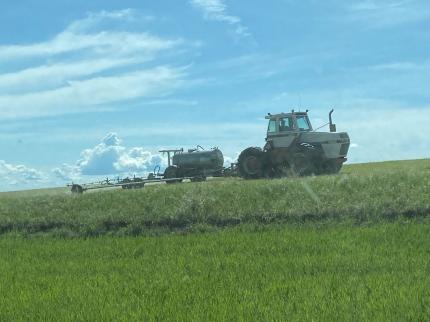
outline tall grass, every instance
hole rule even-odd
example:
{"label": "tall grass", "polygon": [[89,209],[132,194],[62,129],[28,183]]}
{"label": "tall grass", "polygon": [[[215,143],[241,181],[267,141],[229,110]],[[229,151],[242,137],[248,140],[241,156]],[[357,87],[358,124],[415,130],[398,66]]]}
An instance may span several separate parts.
{"label": "tall grass", "polygon": [[420,161],[370,165],[359,165],[347,167],[342,174],[331,176],[246,181],[239,179],[214,180],[206,182],[148,186],[141,190],[113,190],[75,195],[62,191],[57,194],[30,193],[0,194],[0,233],[18,232],[24,234],[34,234],[47,233],[65,236],[93,236],[105,234],[135,235],[165,231],[209,230],[246,223],[257,223],[330,224],[334,223],[361,224],[388,222],[399,220],[416,220],[427,221],[430,214],[430,159]]}

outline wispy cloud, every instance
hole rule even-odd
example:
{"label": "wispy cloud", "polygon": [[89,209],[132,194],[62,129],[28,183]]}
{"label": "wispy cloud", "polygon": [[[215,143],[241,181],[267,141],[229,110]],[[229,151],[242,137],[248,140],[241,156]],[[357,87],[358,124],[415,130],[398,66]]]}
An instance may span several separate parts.
{"label": "wispy cloud", "polygon": [[122,67],[146,61],[142,59],[131,57],[127,58],[93,59],[70,62],[61,62],[33,67],[15,72],[0,74],[0,91],[3,95],[8,94],[32,92],[47,89],[64,86],[72,79],[89,76],[117,67]]}
{"label": "wispy cloud", "polygon": [[85,50],[92,54],[97,55],[115,54],[120,55],[133,53],[137,50],[147,55],[156,53],[158,51],[170,48],[183,40],[177,39],[173,40],[163,39],[144,32],[133,32],[117,30],[111,30],[114,22],[124,24],[131,20],[138,19],[149,19],[146,17],[137,17],[135,11],[129,9],[108,12],[104,11],[94,13],[88,13],[85,18],[71,22],[66,28],[50,40],[37,43],[21,45],[0,45],[0,60],[14,60],[26,57],[34,57],[41,56],[45,58],[62,54]]}
{"label": "wispy cloud", "polygon": [[[184,46],[183,39],[166,39],[144,32],[132,32],[111,27],[112,21],[125,24],[131,20],[148,18],[138,16],[133,10],[128,9],[121,11],[90,13],[83,19],[72,22],[68,27],[53,38],[44,42],[22,45],[0,45],[0,65],[13,61],[16,66],[22,61],[26,63],[27,68],[0,74],[0,116],[6,118],[29,117],[89,110],[98,105],[142,97],[162,97],[169,93],[180,85],[186,75],[184,68],[157,64],[158,58],[171,54],[170,49]],[[28,68],[28,61],[35,63]]]}
{"label": "wispy cloud", "polygon": [[0,96],[0,115],[5,118],[40,116],[80,112],[84,112],[88,110],[93,110],[97,106],[110,103],[142,97],[161,97],[166,95],[180,85],[185,74],[182,69],[173,68],[165,66],[161,66],[151,69],[146,69],[124,74],[106,77],[97,77],[85,80],[70,81],[67,85],[56,89],[17,95],[6,95]]}
{"label": "wispy cloud", "polygon": [[379,10],[393,8],[397,8],[402,7],[412,2],[411,0],[405,0],[401,1],[397,0],[382,0],[377,1],[373,0],[367,0],[363,1],[359,1],[349,7],[353,10],[360,11],[366,11]]}
{"label": "wispy cloud", "polygon": [[247,27],[244,26],[240,17],[228,14],[227,6],[223,0],[190,0],[191,5],[196,8],[202,11],[204,15],[205,19],[215,21],[223,22],[228,24],[234,27],[235,33],[240,36],[245,37],[251,36],[251,35]]}
{"label": "wispy cloud", "polygon": [[52,56],[86,50],[91,54],[99,56],[109,54],[122,55],[134,53],[137,50],[146,53],[146,55],[153,54],[158,51],[170,48],[180,43],[182,40],[166,40],[144,33],[119,32],[113,31],[103,31],[96,33],[77,33],[66,30],[49,41],[27,45],[12,45],[0,46],[0,60],[14,60],[27,57],[41,56],[46,58]]}
{"label": "wispy cloud", "polygon": [[411,0],[366,0],[364,1],[359,1],[347,7],[348,13],[347,18],[351,20],[365,24],[367,28],[381,28],[390,27],[406,23],[421,21],[430,17],[430,14],[427,2],[423,2]]}

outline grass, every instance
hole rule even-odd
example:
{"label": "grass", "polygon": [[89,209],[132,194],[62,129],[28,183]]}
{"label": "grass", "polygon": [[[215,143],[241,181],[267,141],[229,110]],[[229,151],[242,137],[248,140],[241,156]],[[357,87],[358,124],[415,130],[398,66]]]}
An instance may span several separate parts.
{"label": "grass", "polygon": [[0,239],[0,320],[67,321],[143,321],[251,321],[311,321],[365,321],[426,321],[430,315],[430,270],[429,257],[430,241],[428,224],[375,224],[370,227],[338,227],[328,228],[264,226],[240,226],[215,233],[130,237],[121,238],[104,236],[98,238],[65,240],[53,238],[26,239],[9,237]]}
{"label": "grass", "polygon": [[246,181],[238,179],[215,180],[207,182],[170,185],[153,185],[141,190],[118,190],[100,191],[77,196],[73,196],[65,190],[30,193],[12,193],[0,194],[0,234],[15,232],[25,235],[44,234],[77,237],[95,236],[107,234],[126,235],[137,235],[173,231],[215,230],[221,228],[247,223],[331,224],[335,223],[364,224],[395,221],[399,219],[428,221],[430,213],[430,159],[405,162],[393,162],[369,165],[356,165],[345,167],[341,175],[288,179]]}
{"label": "grass", "polygon": [[141,190],[109,190],[74,196],[64,189],[0,193],[0,321],[246,321],[250,320],[265,321],[429,321],[430,313],[430,160],[419,160],[346,166],[340,175],[290,179],[247,181],[232,179],[174,185],[154,185]]}

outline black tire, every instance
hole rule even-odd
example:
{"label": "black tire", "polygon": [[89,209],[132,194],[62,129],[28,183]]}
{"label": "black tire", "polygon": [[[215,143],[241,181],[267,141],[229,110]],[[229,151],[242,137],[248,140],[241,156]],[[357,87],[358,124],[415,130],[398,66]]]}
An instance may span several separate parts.
{"label": "black tire", "polygon": [[315,173],[315,168],[311,160],[312,156],[310,154],[300,153],[296,153],[298,154],[294,155],[294,159],[292,163],[292,173],[296,176],[303,176],[310,175],[314,173]]}
{"label": "black tire", "polygon": [[131,180],[128,178],[124,178],[126,179],[123,179],[121,183],[125,184],[121,186],[123,190],[124,189],[131,189],[131,185],[128,183],[131,183]]}
{"label": "black tire", "polygon": [[71,192],[75,194],[81,194],[85,191],[84,190],[82,186],[78,184],[73,184],[71,188]]}
{"label": "black tire", "polygon": [[140,178],[136,178],[137,179],[133,180],[133,182],[137,182],[136,183],[132,185],[132,189],[139,189],[144,188],[145,183],[141,181],[144,181]]}
{"label": "black tire", "polygon": [[339,173],[342,167],[342,163],[339,164],[339,163],[334,160],[329,160],[331,161],[327,161],[326,165],[325,163],[324,172],[322,173],[327,174],[335,174]]}
{"label": "black tire", "polygon": [[264,152],[259,148],[254,147],[250,147],[241,152],[238,159],[238,171],[240,176],[246,179],[255,179],[262,178],[264,173]]}
{"label": "black tire", "polygon": [[[174,166],[169,166],[165,171],[163,177],[163,179],[169,179],[178,178],[180,174],[178,168]],[[180,179],[177,180],[170,180],[166,181],[167,184],[171,184],[181,182],[183,181]]]}

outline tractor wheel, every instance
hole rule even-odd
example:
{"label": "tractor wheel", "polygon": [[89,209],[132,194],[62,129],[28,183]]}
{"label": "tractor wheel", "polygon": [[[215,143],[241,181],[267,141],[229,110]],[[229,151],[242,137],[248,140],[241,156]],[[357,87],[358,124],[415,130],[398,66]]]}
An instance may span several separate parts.
{"label": "tractor wheel", "polygon": [[264,152],[259,148],[252,147],[248,148],[241,152],[238,159],[238,170],[240,176],[246,179],[255,179],[262,178],[264,173]]}
{"label": "tractor wheel", "polygon": [[324,171],[323,173],[328,174],[337,174],[341,170],[342,166],[343,165],[336,162],[337,161],[330,160],[325,164]]}
{"label": "tractor wheel", "polygon": [[[163,179],[171,179],[176,178],[179,176],[179,172],[177,167],[173,166],[169,166],[165,171],[163,177]],[[166,181],[167,184],[171,184],[181,182],[183,181],[180,179],[177,180],[172,180]]]}
{"label": "tractor wheel", "polygon": [[302,153],[297,153],[294,157],[291,168],[291,172],[296,176],[304,176],[313,174],[315,171],[309,155]]}

